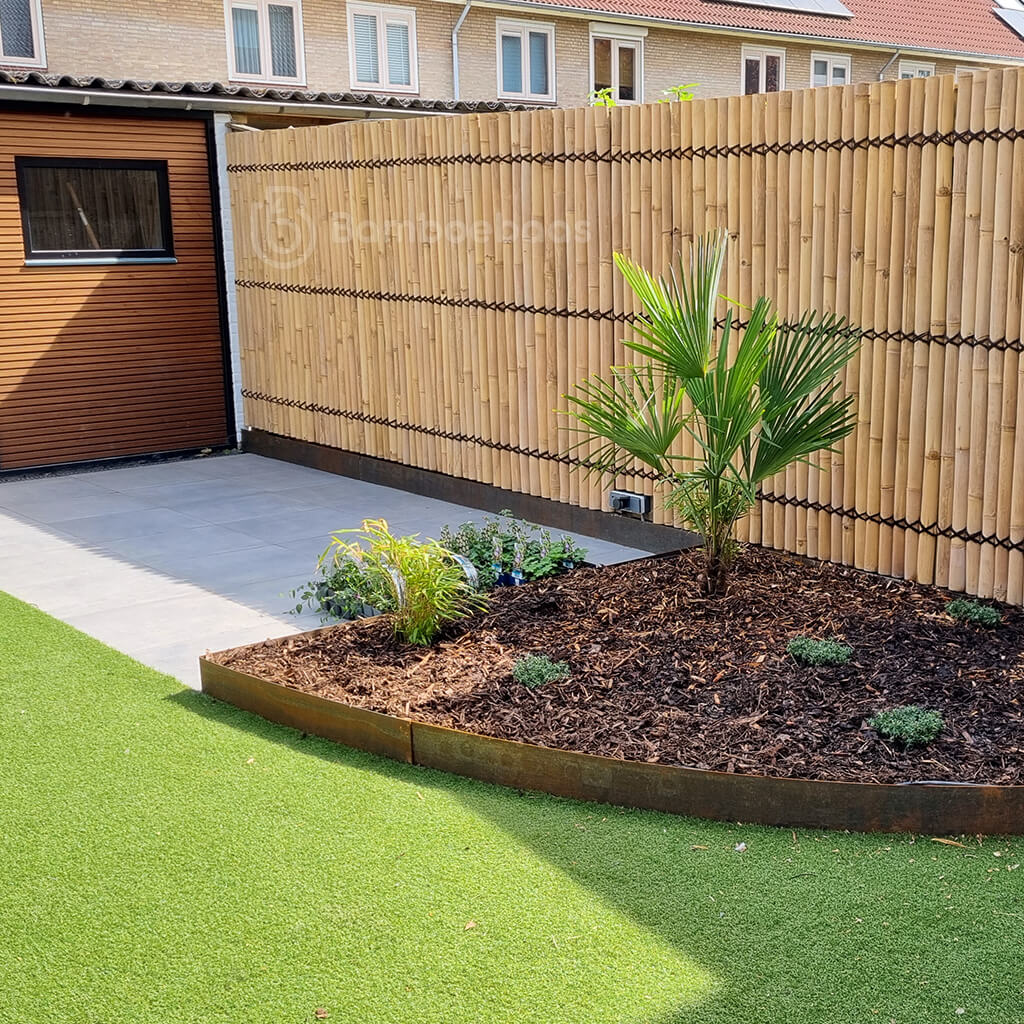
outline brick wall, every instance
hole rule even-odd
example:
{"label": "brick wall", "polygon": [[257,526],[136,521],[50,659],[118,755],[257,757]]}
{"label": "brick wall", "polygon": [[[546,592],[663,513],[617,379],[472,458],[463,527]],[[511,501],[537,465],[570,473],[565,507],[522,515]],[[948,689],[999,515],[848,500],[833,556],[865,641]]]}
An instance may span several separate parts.
{"label": "brick wall", "polygon": [[[224,6],[219,0],[130,0],[43,0],[47,71],[122,78],[229,81]],[[742,44],[773,45],[770,40],[745,39],[738,34],[704,33],[652,27],[644,42],[644,98],[654,100],[672,85],[697,82],[699,96],[730,95],[740,91]],[[310,89],[340,91],[351,89],[345,0],[304,0],[303,15],[307,85]],[[453,4],[422,0],[404,5],[416,7],[420,97],[449,99],[453,93],[451,30],[462,8]],[[460,31],[461,94],[464,99],[492,100],[498,97],[495,22],[498,17],[516,19],[517,12],[474,7]],[[529,19],[555,25],[557,103],[564,105],[584,104],[590,91],[589,21],[581,18],[547,18],[530,12]],[[810,85],[810,57],[813,50],[851,54],[854,81],[874,81],[891,53],[780,42],[786,53],[786,86],[799,89]],[[952,72],[959,62],[935,60],[937,73]],[[894,63],[887,77],[898,74]]]}

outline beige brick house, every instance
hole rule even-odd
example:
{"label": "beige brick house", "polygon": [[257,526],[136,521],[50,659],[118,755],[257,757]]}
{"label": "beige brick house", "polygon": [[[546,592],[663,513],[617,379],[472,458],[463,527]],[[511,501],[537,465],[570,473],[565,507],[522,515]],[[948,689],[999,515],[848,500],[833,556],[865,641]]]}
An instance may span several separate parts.
{"label": "beige brick house", "polygon": [[1019,0],[923,0],[900,6],[868,0],[594,0],[512,0],[504,3],[457,0],[406,0],[384,3],[337,0],[178,0],[6,0],[0,6],[0,67],[42,70],[54,74],[125,79],[235,83],[241,85],[446,100],[453,99],[568,105],[581,105],[596,88],[610,88],[618,102],[659,99],[672,86],[695,82],[698,95],[709,96],[951,72],[1024,62],[1024,4]]}

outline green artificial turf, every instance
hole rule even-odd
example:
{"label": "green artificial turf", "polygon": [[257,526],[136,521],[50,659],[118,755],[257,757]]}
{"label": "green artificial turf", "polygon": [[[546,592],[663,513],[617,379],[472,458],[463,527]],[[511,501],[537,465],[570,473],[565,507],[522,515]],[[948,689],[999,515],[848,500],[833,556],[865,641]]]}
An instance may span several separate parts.
{"label": "green artificial turf", "polygon": [[869,1022],[1018,1024],[1024,1015],[1024,849],[1019,841],[964,839],[966,849],[908,837],[857,836],[724,825],[522,794],[396,764],[298,734],[201,697],[4,595],[0,599],[0,1021],[15,1023],[287,1024],[318,1019],[359,1024],[686,1022],[777,1024]]}

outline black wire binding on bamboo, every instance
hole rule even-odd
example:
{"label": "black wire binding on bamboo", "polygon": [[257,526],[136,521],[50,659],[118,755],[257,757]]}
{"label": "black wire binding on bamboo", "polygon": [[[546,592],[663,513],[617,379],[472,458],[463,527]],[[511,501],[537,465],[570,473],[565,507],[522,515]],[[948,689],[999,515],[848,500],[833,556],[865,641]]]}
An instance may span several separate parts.
{"label": "black wire binding on bamboo", "polygon": [[[585,459],[565,453],[554,453],[493,440],[474,435],[411,423],[369,413],[342,409],[303,400],[279,397],[243,387],[243,397],[273,405],[345,419],[355,422],[412,432],[445,440],[474,445],[578,468],[587,468],[589,464]],[[1024,551],[1024,540],[1014,541],[1007,538],[932,524],[860,511],[856,509],[820,503],[808,499],[758,492],[757,500],[771,504],[781,504],[906,530],[919,534],[997,546],[1009,551]],[[661,475],[651,470],[629,469],[629,475],[654,482],[662,480]]]}
{"label": "black wire binding on bamboo", "polygon": [[869,137],[858,139],[813,139],[689,147],[666,147],[654,150],[634,151],[607,150],[603,151],[543,153],[522,152],[497,154],[459,153],[429,156],[277,162],[226,165],[229,173],[277,173],[298,171],[353,170],[464,165],[577,163],[582,162],[615,163],[678,159],[689,160],[880,149],[905,147],[942,146],[980,142],[1024,140],[1024,129],[1016,127]]}
{"label": "black wire binding on bamboo", "polygon": [[[469,297],[417,295],[406,293],[396,293],[338,286],[236,279],[236,286],[243,289],[255,289],[302,295],[339,297],[365,301],[420,303],[449,308],[471,308],[502,313],[510,312],[541,316],[598,320],[625,324],[632,321],[634,315],[609,310],[577,309],[566,307],[543,307],[501,300],[486,300]],[[952,336],[898,332],[888,332],[866,329],[857,331],[864,341],[893,342],[910,345],[922,343],[956,347],[963,345],[997,351],[1024,352],[1024,340],[995,339],[957,334]],[[744,329],[746,321],[733,321],[733,329]],[[725,326],[725,319],[715,322],[719,329]]]}
{"label": "black wire binding on bamboo", "polygon": [[[475,435],[412,423],[365,412],[342,409],[304,400],[275,396],[244,388],[240,391],[243,397],[273,405],[344,419],[354,422],[398,430],[402,430],[463,444],[471,444],[516,455],[531,457],[577,468],[591,468],[586,459],[566,453],[553,453],[540,449],[533,449],[505,442],[495,441]],[[630,475],[653,481],[661,480],[662,476],[651,470],[630,470]]]}

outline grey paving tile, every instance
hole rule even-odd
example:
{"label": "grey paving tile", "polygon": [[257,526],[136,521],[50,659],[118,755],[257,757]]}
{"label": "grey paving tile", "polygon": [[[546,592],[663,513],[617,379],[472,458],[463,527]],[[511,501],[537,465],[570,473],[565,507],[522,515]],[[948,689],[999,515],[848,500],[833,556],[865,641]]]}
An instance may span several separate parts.
{"label": "grey paving tile", "polygon": [[131,511],[142,512],[153,507],[153,503],[122,493],[97,489],[79,493],[57,492],[52,496],[43,497],[35,495],[27,497],[7,492],[0,493],[0,508],[22,515],[41,523],[48,524],[74,519],[108,515]]}
{"label": "grey paving tile", "polygon": [[137,510],[106,515],[71,519],[51,524],[61,535],[94,543],[122,540],[135,537],[146,537],[151,539],[158,535],[189,530],[206,525],[200,520],[170,509],[154,508],[141,513]]}
{"label": "grey paving tile", "polygon": [[314,508],[281,509],[266,515],[223,523],[225,527],[259,540],[274,543],[283,543],[305,539],[322,541],[321,549],[326,545],[333,531],[359,526],[361,518],[358,510],[344,510],[322,506]]}
{"label": "grey paving tile", "polygon": [[189,564],[200,558],[243,550],[254,546],[254,539],[250,536],[234,531],[223,526],[199,524],[193,527],[148,536],[134,536],[105,542],[103,548],[104,552],[134,563],[173,572],[174,565]]}
{"label": "grey paving tile", "polygon": [[172,553],[152,554],[149,559],[153,566],[173,578],[220,593],[252,583],[288,576],[310,578],[314,574],[318,557],[325,545],[301,545],[296,548],[264,544],[259,544],[244,549],[184,558]]}
{"label": "grey paving tile", "polygon": [[299,602],[299,598],[291,596],[291,591],[302,587],[310,578],[310,573],[299,573],[225,588],[225,596],[231,600],[253,610],[274,616],[295,624],[297,628],[314,628],[320,624],[319,614],[306,608],[300,613],[293,612]]}
{"label": "grey paving tile", "polygon": [[287,515],[298,509],[322,508],[322,502],[306,495],[301,491],[276,491],[260,490],[249,492],[191,496],[167,500],[167,507],[186,515],[213,524],[221,524],[268,515]]}
{"label": "grey paving tile", "polygon": [[106,493],[106,489],[93,483],[90,478],[91,474],[75,474],[60,477],[37,476],[21,480],[5,480],[0,483],[0,506],[13,508],[25,503],[44,501],[65,501],[78,496],[93,496]]}
{"label": "grey paving tile", "polygon": [[92,472],[83,477],[94,486],[114,491],[128,493],[156,488],[199,484],[209,481],[209,476],[199,470],[200,463],[196,461],[180,461],[109,469]]}

